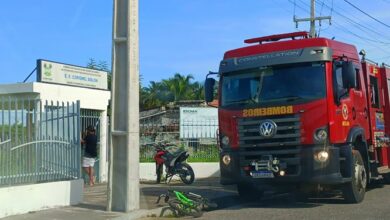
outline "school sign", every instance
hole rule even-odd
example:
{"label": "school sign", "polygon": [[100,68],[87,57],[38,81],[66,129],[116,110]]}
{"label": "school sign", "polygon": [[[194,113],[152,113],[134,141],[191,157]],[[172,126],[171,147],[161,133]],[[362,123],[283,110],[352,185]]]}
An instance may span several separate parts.
{"label": "school sign", "polygon": [[82,87],[97,89],[108,90],[107,72],[88,68],[71,65],[55,62],[39,59],[37,62],[37,81],[40,82],[59,84]]}

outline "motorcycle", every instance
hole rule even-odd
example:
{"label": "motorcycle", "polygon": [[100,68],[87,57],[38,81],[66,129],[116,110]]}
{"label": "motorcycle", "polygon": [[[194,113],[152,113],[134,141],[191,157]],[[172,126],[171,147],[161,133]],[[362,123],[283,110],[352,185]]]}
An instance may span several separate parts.
{"label": "motorcycle", "polygon": [[166,170],[166,180],[168,184],[175,175],[179,176],[183,183],[188,184],[193,184],[195,177],[194,172],[191,166],[185,162],[189,155],[189,154],[186,150],[178,148],[175,144],[169,144],[159,143],[154,145],[156,152],[154,158],[156,165],[157,183],[160,183],[163,172],[163,168],[165,164]]}

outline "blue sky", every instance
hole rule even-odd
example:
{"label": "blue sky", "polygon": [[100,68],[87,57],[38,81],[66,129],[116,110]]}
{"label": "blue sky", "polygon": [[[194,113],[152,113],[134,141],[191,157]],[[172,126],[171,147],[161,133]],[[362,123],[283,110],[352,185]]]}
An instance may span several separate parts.
{"label": "blue sky", "polygon": [[[309,16],[309,0],[198,0],[194,1],[172,0],[161,1],[153,0],[140,0],[140,71],[143,79],[142,83],[145,87],[149,82],[171,77],[175,73],[192,74],[197,81],[202,81],[209,70],[217,71],[219,61],[226,50],[244,46],[243,40],[248,38],[300,30],[308,30],[308,25],[302,23],[297,30],[292,20],[293,14],[300,18]],[[64,1],[42,0],[26,0],[22,1],[3,1],[0,10],[0,62],[1,70],[0,84],[21,82],[34,68],[39,58],[83,66],[92,58],[110,63],[111,59],[112,9],[112,0],[70,0]],[[321,36],[331,37],[354,44],[360,49],[366,49],[368,57],[380,63],[385,62],[390,63],[390,28],[373,20],[355,9],[342,0],[317,0],[317,15],[333,15],[333,26],[324,21],[321,28]],[[363,0],[348,0],[369,14],[390,26],[390,0],[367,1]],[[30,81],[36,79],[34,75]]]}

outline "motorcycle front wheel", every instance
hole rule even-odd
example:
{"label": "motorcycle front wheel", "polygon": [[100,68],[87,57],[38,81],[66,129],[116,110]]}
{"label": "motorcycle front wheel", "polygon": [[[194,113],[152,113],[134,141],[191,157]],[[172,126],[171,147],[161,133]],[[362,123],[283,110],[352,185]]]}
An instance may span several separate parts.
{"label": "motorcycle front wheel", "polygon": [[177,170],[180,177],[183,183],[188,184],[188,185],[193,183],[195,178],[194,172],[192,168],[189,164],[185,163],[182,163],[177,165]]}

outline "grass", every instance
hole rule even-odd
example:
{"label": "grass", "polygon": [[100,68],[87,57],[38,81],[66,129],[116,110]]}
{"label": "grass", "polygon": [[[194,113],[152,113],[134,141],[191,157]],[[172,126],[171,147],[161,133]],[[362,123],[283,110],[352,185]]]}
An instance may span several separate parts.
{"label": "grass", "polygon": [[[207,156],[209,157],[189,157],[187,160],[187,162],[194,162],[198,163],[205,162],[219,162],[219,157],[218,155],[210,157],[210,155]],[[140,158],[140,163],[153,163],[155,162],[153,158]]]}
{"label": "grass", "polygon": [[188,158],[188,162],[200,162],[198,163],[205,162],[219,162],[219,156],[215,157],[201,158],[198,157],[192,158],[190,158],[192,157]]}
{"label": "grass", "polygon": [[[209,145],[205,146],[199,146],[197,151],[189,150],[190,156],[187,160],[187,162],[194,162],[198,163],[205,162],[219,162],[219,150],[217,146],[211,145],[212,146]],[[149,152],[142,152],[141,150],[141,155],[144,155],[140,157],[140,163],[146,163],[155,162],[153,158],[154,153],[152,154]]]}

